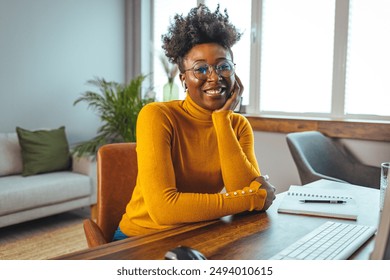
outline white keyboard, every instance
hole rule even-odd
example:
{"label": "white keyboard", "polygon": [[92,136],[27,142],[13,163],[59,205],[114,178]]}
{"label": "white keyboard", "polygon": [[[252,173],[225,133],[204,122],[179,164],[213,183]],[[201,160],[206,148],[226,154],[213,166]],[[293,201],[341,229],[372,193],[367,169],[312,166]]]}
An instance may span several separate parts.
{"label": "white keyboard", "polygon": [[327,260],[331,259],[342,260],[346,260],[372,236],[377,232],[375,227],[329,221],[318,227],[271,258],[274,260],[280,260],[284,259],[291,260]]}

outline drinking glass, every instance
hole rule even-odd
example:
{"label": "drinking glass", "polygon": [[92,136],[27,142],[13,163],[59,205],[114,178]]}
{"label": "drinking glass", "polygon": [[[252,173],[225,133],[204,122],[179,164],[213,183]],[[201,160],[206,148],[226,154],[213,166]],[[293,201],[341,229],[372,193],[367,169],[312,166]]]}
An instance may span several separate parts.
{"label": "drinking glass", "polygon": [[385,162],[381,164],[381,168],[380,187],[380,209],[382,212],[383,208],[385,195],[386,190],[388,186],[389,181],[390,169],[390,162]]}

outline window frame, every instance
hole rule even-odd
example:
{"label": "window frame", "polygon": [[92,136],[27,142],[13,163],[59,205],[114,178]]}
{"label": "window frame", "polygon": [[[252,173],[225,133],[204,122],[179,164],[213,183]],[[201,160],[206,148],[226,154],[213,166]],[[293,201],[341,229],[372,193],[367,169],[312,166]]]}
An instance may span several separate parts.
{"label": "window frame", "polygon": [[251,55],[253,63],[251,65],[250,91],[249,105],[242,105],[243,111],[253,116],[258,116],[282,118],[301,118],[305,119],[309,118],[316,119],[339,120],[366,120],[390,121],[390,116],[383,116],[363,114],[350,114],[344,113],[345,99],[345,92],[348,40],[349,16],[349,0],[335,0],[335,25],[334,40],[333,63],[331,103],[331,113],[296,113],[280,111],[268,111],[260,110],[259,102],[261,93],[260,91],[261,57],[262,14],[263,0],[252,0],[252,18],[251,35],[252,39],[251,50]]}

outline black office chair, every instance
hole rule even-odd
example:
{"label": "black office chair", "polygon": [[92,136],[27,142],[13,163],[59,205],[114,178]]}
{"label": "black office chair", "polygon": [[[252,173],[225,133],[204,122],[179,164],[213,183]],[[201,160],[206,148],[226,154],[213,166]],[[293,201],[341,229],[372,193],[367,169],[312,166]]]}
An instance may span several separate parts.
{"label": "black office chair", "polygon": [[302,184],[306,184],[321,179],[326,179],[341,182],[347,182],[353,184],[379,189],[380,173],[380,168],[366,165],[360,162],[343,146],[337,141],[327,137],[317,131],[306,131],[302,132],[289,133],[286,138],[288,146],[297,167]]}

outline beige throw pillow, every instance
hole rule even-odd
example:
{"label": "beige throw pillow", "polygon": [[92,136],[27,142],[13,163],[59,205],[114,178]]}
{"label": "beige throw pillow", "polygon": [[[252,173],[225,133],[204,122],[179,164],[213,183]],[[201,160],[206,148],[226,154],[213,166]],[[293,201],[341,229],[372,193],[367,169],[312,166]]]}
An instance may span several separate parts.
{"label": "beige throw pillow", "polygon": [[18,174],[22,173],[23,165],[20,145],[19,144],[18,138],[16,133],[0,133],[0,176],[6,176],[11,175]]}

